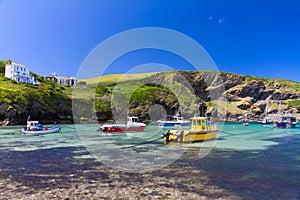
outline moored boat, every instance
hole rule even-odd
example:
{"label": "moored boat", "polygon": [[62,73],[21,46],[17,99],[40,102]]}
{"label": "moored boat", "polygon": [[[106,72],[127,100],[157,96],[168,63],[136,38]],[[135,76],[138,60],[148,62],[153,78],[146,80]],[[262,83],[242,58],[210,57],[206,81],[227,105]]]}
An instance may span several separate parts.
{"label": "moored boat", "polygon": [[158,126],[162,128],[169,127],[184,126],[188,126],[190,125],[190,121],[188,120],[184,120],[184,116],[183,118],[180,114],[178,114],[173,117],[173,120],[159,120],[158,122]]}
{"label": "moored boat", "polygon": [[275,121],[274,124],[274,128],[296,128],[298,123],[298,121],[296,117],[294,116],[281,116],[280,120],[279,121]]}
{"label": "moored boat", "polygon": [[242,126],[249,126],[249,123],[243,123]]}
{"label": "moored boat", "polygon": [[143,132],[146,126],[146,124],[138,122],[138,117],[127,117],[127,123],[125,124],[106,124],[102,125],[98,131],[100,132],[100,131],[105,133],[112,132]]}
{"label": "moored boat", "polygon": [[267,124],[271,124],[272,122],[269,117],[265,117],[261,120],[257,121],[258,124],[266,125]]}
{"label": "moored boat", "polygon": [[210,140],[216,138],[218,131],[217,127],[210,124],[207,118],[205,117],[195,117],[191,118],[192,121],[190,130],[167,130],[163,135],[163,136],[165,143],[178,143],[195,142],[199,141]]}
{"label": "moored boat", "polygon": [[21,129],[21,131],[23,134],[30,135],[39,135],[58,132],[61,130],[61,126],[53,126],[45,127],[37,121],[27,121],[27,124],[25,128]]}

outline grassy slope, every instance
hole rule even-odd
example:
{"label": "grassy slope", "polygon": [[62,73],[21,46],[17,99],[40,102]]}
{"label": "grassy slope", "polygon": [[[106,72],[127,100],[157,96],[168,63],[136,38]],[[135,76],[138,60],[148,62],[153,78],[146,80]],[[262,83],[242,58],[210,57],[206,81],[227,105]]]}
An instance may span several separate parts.
{"label": "grassy slope", "polygon": [[94,86],[98,84],[102,84],[109,85],[114,84],[117,82],[122,82],[132,80],[138,80],[154,74],[155,73],[143,73],[139,74],[115,74],[107,75],[99,77],[92,78],[86,79],[82,79],[78,81],[84,81],[88,84],[86,85]]}
{"label": "grassy slope", "polygon": [[[32,85],[30,84],[18,83],[3,76],[3,74],[0,74],[0,104],[4,105],[8,103],[10,109],[16,110],[14,111],[20,114],[18,118],[23,117],[28,114],[22,112],[31,110],[34,102],[35,102],[43,106],[41,108],[32,112],[39,112],[45,116],[47,115],[52,117],[58,115],[62,118],[67,116],[70,117],[71,113],[70,109],[71,107],[71,102],[65,92],[66,87],[58,85],[52,81],[47,80],[41,77],[38,77],[38,80],[42,83],[38,86]],[[58,106],[58,102],[63,103]],[[25,107],[29,107],[26,110]],[[36,113],[36,117],[38,117]]]}

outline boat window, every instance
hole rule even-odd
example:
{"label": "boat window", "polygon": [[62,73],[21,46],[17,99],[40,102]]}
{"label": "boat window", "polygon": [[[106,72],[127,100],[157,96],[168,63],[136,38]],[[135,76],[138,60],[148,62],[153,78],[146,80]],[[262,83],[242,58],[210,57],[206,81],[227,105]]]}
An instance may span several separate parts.
{"label": "boat window", "polygon": [[193,125],[196,125],[196,120],[193,120]]}
{"label": "boat window", "polygon": [[201,120],[197,120],[197,125],[201,125]]}

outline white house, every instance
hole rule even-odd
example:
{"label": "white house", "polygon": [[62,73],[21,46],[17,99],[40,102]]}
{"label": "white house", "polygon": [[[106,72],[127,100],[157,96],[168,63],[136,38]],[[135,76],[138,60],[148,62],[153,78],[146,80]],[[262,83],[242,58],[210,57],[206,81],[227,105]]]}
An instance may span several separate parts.
{"label": "white house", "polygon": [[67,85],[76,86],[78,85],[78,81],[75,77],[63,76],[57,76],[57,74],[56,73],[52,73],[46,77],[46,79],[55,81],[56,82],[61,85]]}
{"label": "white house", "polygon": [[5,68],[5,77],[16,81],[17,82],[21,82],[29,84],[39,84],[36,80],[34,76],[30,75],[30,71],[28,67],[24,65],[13,62],[9,60],[6,65]]}

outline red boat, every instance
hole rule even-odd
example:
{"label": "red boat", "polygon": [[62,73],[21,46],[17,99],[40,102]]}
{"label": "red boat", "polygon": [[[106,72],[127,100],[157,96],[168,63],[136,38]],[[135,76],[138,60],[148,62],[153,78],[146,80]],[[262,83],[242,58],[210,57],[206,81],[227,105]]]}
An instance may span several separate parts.
{"label": "red boat", "polygon": [[128,117],[127,120],[127,124],[104,124],[103,127],[102,125],[98,131],[105,132],[103,133],[114,132],[143,132],[146,126],[146,124],[138,122],[138,117]]}

